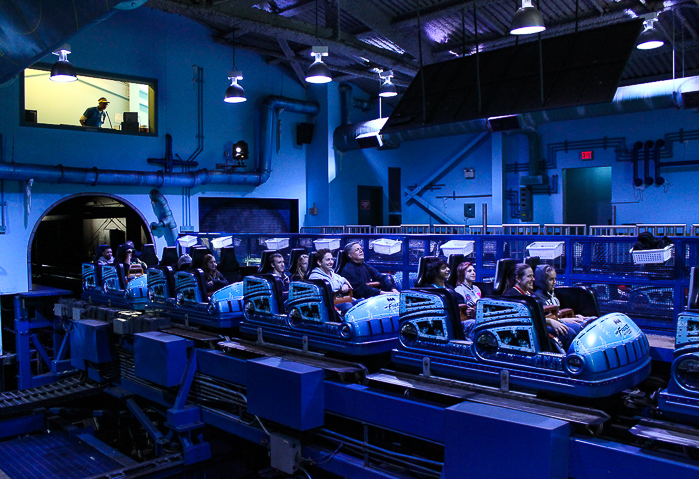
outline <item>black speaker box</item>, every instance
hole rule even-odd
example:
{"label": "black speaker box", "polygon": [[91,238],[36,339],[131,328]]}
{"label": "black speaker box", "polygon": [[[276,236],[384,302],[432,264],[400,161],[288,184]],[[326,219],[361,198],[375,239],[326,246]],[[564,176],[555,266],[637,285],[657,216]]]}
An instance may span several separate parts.
{"label": "black speaker box", "polygon": [[310,123],[297,123],[297,145],[310,144],[312,140],[314,129],[314,124]]}

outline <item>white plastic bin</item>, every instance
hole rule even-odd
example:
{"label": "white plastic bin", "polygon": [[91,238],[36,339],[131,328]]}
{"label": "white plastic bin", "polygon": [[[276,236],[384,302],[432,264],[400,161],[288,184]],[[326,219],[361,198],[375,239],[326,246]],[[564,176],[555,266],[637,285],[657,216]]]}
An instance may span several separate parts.
{"label": "white plastic bin", "polygon": [[538,257],[544,260],[554,259],[560,257],[563,253],[563,248],[564,242],[534,242],[526,247],[531,257]]}
{"label": "white plastic bin", "polygon": [[264,241],[268,250],[280,250],[289,247],[289,238],[271,238]]}
{"label": "white plastic bin", "polygon": [[198,239],[197,236],[190,235],[186,235],[186,236],[179,237],[177,241],[179,242],[182,247],[190,247],[194,246],[198,243]]}
{"label": "white plastic bin", "polygon": [[454,254],[462,254],[466,256],[470,255],[474,250],[475,241],[463,240],[450,240],[442,245],[441,247],[443,254],[447,257]]}
{"label": "white plastic bin", "polygon": [[373,240],[369,243],[369,247],[377,253],[387,255],[391,255],[400,252],[402,248],[402,242],[399,240],[395,240],[382,238],[382,239]]}
{"label": "white plastic bin", "polygon": [[674,245],[669,245],[662,249],[644,250],[631,250],[633,258],[634,264],[661,264],[667,262],[672,256],[672,250]]}
{"label": "white plastic bin", "polygon": [[313,240],[316,250],[326,248],[332,251],[336,250],[340,248],[340,238],[323,238],[321,239]]}
{"label": "white plastic bin", "polygon": [[226,237],[221,237],[212,239],[211,242],[214,248],[219,249],[233,244],[233,240],[232,236],[224,236]]}

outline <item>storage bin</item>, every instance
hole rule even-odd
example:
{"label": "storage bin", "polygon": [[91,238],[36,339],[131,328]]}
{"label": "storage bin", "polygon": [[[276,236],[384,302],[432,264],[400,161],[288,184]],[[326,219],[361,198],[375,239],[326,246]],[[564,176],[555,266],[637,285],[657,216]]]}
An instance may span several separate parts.
{"label": "storage bin", "polygon": [[525,247],[527,248],[530,256],[534,257],[537,256],[543,260],[554,259],[560,257],[563,253],[563,248],[564,242],[535,242]]}
{"label": "storage bin", "polygon": [[280,250],[289,247],[289,238],[271,238],[264,241],[268,250]]}
{"label": "storage bin", "polygon": [[186,235],[178,238],[177,242],[178,241],[182,247],[190,247],[194,246],[198,243],[198,239],[197,236],[190,235]]}
{"label": "storage bin", "polygon": [[633,258],[634,264],[662,264],[669,260],[672,256],[672,250],[674,245],[669,245],[662,249],[644,250],[630,250]]}
{"label": "storage bin", "polygon": [[316,250],[326,248],[332,251],[336,250],[340,248],[340,238],[323,238],[321,239],[313,240]]}
{"label": "storage bin", "polygon": [[444,255],[448,257],[453,254],[462,254],[466,256],[470,255],[474,250],[475,242],[466,240],[450,240],[442,245],[441,248]]}
{"label": "storage bin", "polygon": [[211,239],[211,243],[215,249],[220,249],[224,247],[232,245],[233,241],[233,240],[232,236],[224,236],[226,237],[222,237]]}
{"label": "storage bin", "polygon": [[374,240],[369,243],[369,247],[377,253],[387,255],[391,255],[400,252],[402,248],[402,242],[399,240],[385,239],[384,238],[380,239]]}

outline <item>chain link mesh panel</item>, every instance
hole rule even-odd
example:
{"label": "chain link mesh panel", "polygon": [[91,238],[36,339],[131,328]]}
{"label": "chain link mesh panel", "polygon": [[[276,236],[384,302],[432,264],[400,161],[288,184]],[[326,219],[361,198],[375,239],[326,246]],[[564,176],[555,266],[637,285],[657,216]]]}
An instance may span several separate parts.
{"label": "chain link mesh panel", "polygon": [[573,273],[614,275],[660,279],[675,279],[675,252],[673,248],[672,256],[667,262],[660,264],[634,264],[631,251],[634,241],[622,242],[614,242],[601,240],[594,242],[574,242]]}

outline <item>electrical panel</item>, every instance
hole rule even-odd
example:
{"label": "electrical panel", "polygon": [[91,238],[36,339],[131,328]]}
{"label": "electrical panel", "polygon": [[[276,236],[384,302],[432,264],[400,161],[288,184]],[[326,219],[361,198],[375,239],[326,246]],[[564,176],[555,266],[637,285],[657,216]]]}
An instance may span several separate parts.
{"label": "electrical panel", "polygon": [[270,445],[271,467],[287,474],[293,474],[296,470],[297,456],[301,455],[301,446],[298,440],[294,438],[273,432],[270,436]]}
{"label": "electrical panel", "polygon": [[519,207],[520,213],[520,220],[525,221],[533,221],[533,202],[532,193],[530,187],[526,186],[522,186],[520,189],[520,203]]}
{"label": "electrical panel", "polygon": [[476,214],[475,213],[475,203],[465,203],[464,206],[464,217],[467,218],[475,218]]}

